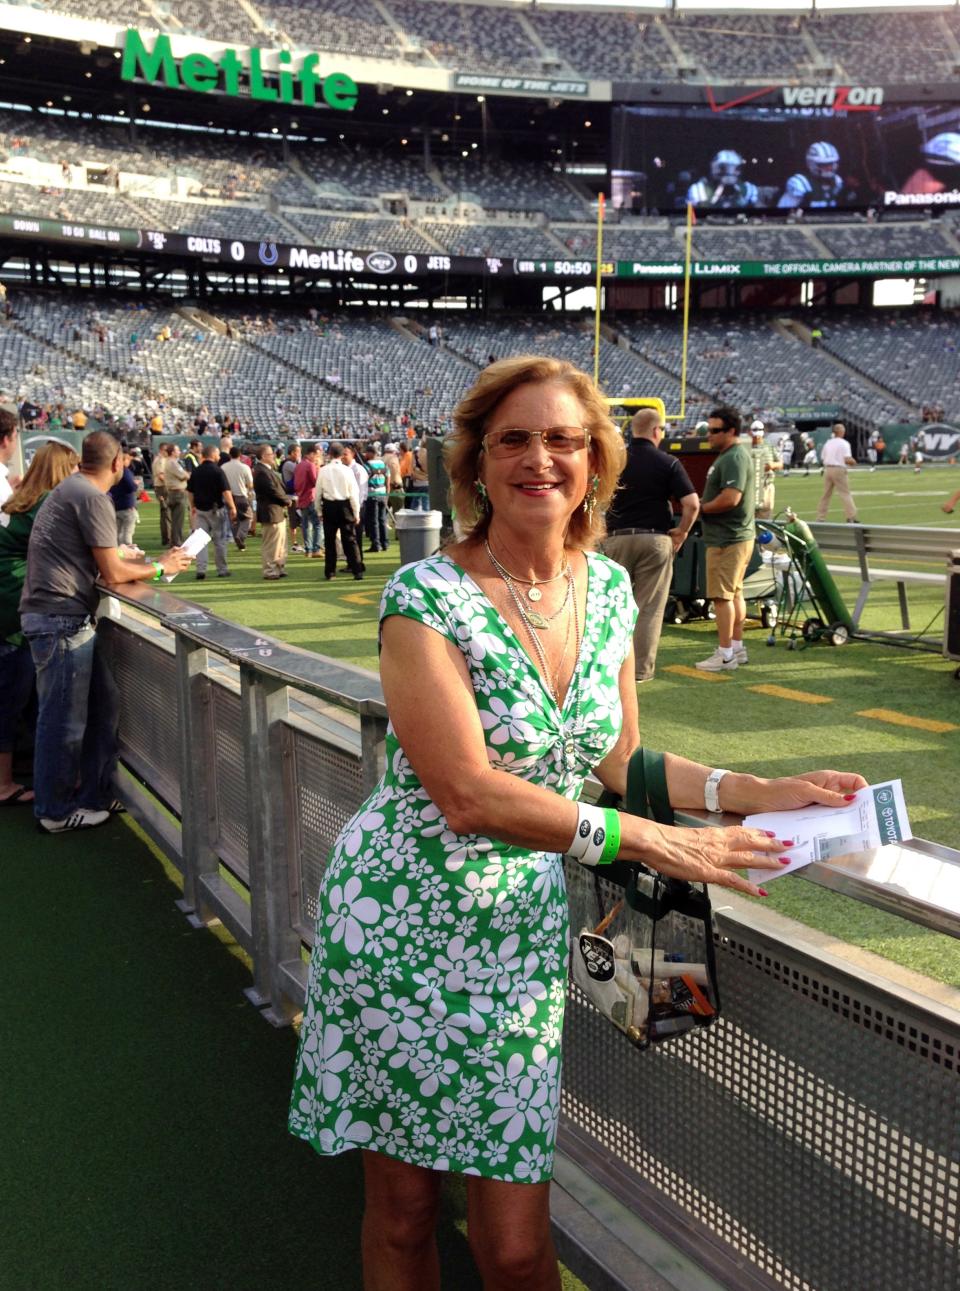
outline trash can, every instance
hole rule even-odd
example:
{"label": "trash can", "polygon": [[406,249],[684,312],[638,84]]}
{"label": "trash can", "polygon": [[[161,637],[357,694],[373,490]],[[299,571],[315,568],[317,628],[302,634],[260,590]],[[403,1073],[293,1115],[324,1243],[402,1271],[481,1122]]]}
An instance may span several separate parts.
{"label": "trash can", "polygon": [[442,515],[441,511],[425,511],[403,508],[395,513],[394,517],[400,551],[400,564],[404,565],[434,554],[439,550]]}

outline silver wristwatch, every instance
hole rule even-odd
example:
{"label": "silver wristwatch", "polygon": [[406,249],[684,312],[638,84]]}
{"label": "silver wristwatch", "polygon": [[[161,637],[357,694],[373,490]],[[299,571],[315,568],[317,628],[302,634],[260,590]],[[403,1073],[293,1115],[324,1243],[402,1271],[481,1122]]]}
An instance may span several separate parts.
{"label": "silver wristwatch", "polygon": [[719,803],[719,785],[721,781],[729,772],[725,769],[714,769],[709,774],[704,785],[704,800],[706,810],[711,813],[720,813],[722,810]]}

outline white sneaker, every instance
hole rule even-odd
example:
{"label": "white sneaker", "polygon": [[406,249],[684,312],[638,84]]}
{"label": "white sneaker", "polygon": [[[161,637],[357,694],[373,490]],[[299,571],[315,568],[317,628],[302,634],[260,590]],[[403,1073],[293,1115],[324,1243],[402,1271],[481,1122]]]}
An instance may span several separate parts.
{"label": "white sneaker", "polygon": [[716,651],[706,659],[698,662],[694,665],[698,670],[714,672],[734,670],[739,666],[736,658],[725,659],[719,646]]}
{"label": "white sneaker", "polygon": [[290,549],[292,553],[303,554],[305,549],[301,545],[297,544],[292,546]]}
{"label": "white sneaker", "polygon": [[41,832],[54,834],[99,826],[110,819],[111,812],[106,810],[97,811],[82,808],[75,811],[61,821],[48,818],[38,818],[38,826]]}
{"label": "white sneaker", "polygon": [[734,650],[734,659],[738,666],[743,665],[747,665],[749,661],[747,651],[745,647],[741,646],[740,648]]}

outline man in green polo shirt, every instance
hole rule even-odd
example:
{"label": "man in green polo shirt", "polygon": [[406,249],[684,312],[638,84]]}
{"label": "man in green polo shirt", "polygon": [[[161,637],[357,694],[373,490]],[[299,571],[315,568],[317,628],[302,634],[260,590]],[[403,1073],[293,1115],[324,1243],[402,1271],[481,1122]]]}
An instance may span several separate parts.
{"label": "man in green polo shirt", "polygon": [[709,672],[730,671],[749,661],[742,639],[746,608],[742,590],[746,571],[754,545],[755,488],[754,468],[749,449],[739,443],[741,421],[739,413],[731,407],[721,406],[712,411],[708,419],[707,432],[711,448],[719,454],[709,469],[702,498],[701,519],[706,555],[706,593],[714,603],[719,644],[712,656],[695,664],[698,669]]}

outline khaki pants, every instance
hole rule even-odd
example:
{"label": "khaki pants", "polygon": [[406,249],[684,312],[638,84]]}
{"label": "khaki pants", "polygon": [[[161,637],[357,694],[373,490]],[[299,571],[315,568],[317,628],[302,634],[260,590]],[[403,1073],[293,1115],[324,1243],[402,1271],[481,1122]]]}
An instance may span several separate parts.
{"label": "khaki pants", "polygon": [[184,525],[187,513],[186,509],[187,493],[185,489],[177,490],[167,489],[167,505],[169,517],[169,542],[172,547],[181,546],[184,540]]}
{"label": "khaki pants", "polygon": [[857,515],[856,507],[849,489],[847,468],[842,466],[826,466],[824,470],[824,490],[819,503],[816,517],[817,521],[825,521],[830,499],[835,490],[840,497],[846,520],[851,521],[856,519]]}
{"label": "khaki pants", "polygon": [[288,524],[286,518],[278,523],[261,523],[261,563],[264,577],[277,578],[283,571],[286,556]]}
{"label": "khaki pants", "polygon": [[674,551],[671,539],[663,534],[627,534],[620,536],[614,533],[606,538],[603,547],[605,554],[622,566],[629,574],[638,611],[638,617],[634,629],[635,675],[639,682],[653,677],[664,612],[672,577]]}

